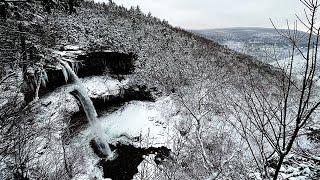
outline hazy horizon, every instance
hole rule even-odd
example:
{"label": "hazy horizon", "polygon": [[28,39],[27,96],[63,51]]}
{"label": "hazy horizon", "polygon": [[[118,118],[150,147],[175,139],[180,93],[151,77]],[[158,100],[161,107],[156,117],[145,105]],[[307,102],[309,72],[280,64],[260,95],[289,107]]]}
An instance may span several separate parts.
{"label": "hazy horizon", "polygon": [[[159,1],[155,0],[113,0],[116,4],[121,5],[127,8],[138,5],[145,14],[150,13],[154,16],[168,21],[171,25],[193,30],[210,29],[226,28],[245,27],[272,28],[271,19],[275,22],[276,26],[280,28],[286,28],[286,20],[292,23],[295,19],[295,14],[299,14],[303,13],[303,7],[299,0],[283,0],[279,3],[278,0],[243,0],[239,1],[229,0],[222,1],[218,0],[202,0],[201,2],[194,0],[163,0]],[[110,0],[94,0],[97,2],[107,2]]]}

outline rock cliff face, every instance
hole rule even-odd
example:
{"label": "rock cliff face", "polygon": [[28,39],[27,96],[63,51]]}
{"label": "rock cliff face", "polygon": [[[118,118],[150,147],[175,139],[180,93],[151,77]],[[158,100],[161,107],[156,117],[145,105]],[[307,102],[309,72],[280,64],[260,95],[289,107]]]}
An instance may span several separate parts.
{"label": "rock cliff face", "polygon": [[155,147],[144,148],[136,147],[132,145],[125,144],[121,144],[111,145],[111,150],[117,150],[118,156],[114,161],[106,160],[102,153],[100,152],[95,142],[91,140],[90,144],[96,155],[103,159],[99,161],[98,165],[103,168],[103,178],[110,178],[114,180],[129,180],[133,179],[134,175],[138,173],[138,167],[140,163],[144,160],[144,156],[147,156],[152,154],[156,155],[153,160],[158,164],[167,159],[171,159],[170,154],[171,150],[165,147],[159,147],[155,148]]}
{"label": "rock cliff face", "polygon": [[[59,51],[54,52],[59,56],[55,58],[57,58],[66,60],[73,69],[77,73],[78,77],[83,78],[93,76],[100,76],[107,75],[121,80],[126,75],[133,74],[134,68],[135,56],[132,54],[127,54],[115,52],[107,50],[92,52],[85,52],[81,50],[74,50],[66,48],[62,48],[67,50]],[[59,65],[49,65],[43,69],[45,69],[45,83],[41,83],[39,91],[39,96],[42,96],[48,93],[53,91],[57,88],[70,83],[65,77],[63,68]],[[35,76],[34,70],[32,69],[30,74],[30,71],[25,74],[25,81],[23,91],[26,98],[26,102],[31,102],[35,94],[37,83]]]}
{"label": "rock cliff face", "polygon": [[100,75],[104,73],[109,73],[112,75],[126,75],[131,74],[134,70],[134,64],[135,58],[133,54],[127,54],[109,51],[100,51],[96,52],[90,52],[84,55],[81,55],[76,58],[81,62],[79,67],[78,74],[79,77],[85,77],[95,75]]}

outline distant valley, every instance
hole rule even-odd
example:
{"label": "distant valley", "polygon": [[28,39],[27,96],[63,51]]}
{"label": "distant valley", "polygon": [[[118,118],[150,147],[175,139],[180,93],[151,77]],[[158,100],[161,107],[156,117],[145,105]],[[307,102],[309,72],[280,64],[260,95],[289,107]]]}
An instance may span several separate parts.
{"label": "distant valley", "polygon": [[[280,60],[287,58],[288,52],[291,48],[290,42],[285,38],[278,33],[287,33],[289,30],[276,30],[272,28],[264,28],[242,27],[236,28],[213,29],[197,30],[192,30],[190,31],[206,38],[214,41],[226,46],[231,49],[238,51],[238,52],[250,55],[256,58],[261,61],[268,63],[273,63]],[[305,41],[307,34],[303,32],[299,31],[299,37],[305,40],[300,42],[300,47],[303,49],[307,47],[307,42]]]}

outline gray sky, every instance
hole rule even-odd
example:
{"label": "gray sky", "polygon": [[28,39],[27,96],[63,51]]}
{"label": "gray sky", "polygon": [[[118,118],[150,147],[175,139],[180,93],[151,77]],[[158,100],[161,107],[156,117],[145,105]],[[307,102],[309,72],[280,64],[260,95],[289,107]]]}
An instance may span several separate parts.
{"label": "gray sky", "polygon": [[[214,28],[237,27],[272,27],[269,18],[272,18],[279,27],[284,27],[287,19],[293,22],[296,13],[299,14],[304,11],[299,0],[112,0],[118,4],[122,4],[126,7],[129,7],[139,5],[144,13],[151,12],[153,16],[155,16],[159,18],[168,20],[170,24],[188,29],[203,29]],[[95,0],[98,1],[103,1],[108,2],[108,0]]]}

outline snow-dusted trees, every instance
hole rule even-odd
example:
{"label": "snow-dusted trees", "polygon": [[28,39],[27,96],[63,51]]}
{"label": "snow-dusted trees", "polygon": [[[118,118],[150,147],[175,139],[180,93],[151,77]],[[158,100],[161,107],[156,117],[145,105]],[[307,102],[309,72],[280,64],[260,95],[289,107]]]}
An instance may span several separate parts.
{"label": "snow-dusted trees", "polygon": [[[249,168],[244,160],[248,149],[257,157],[255,166],[264,174],[268,174],[267,169],[270,162],[268,156],[275,154],[285,155],[283,141],[287,150],[293,134],[288,128],[295,127],[289,119],[289,115],[284,116],[284,104],[287,104],[286,113],[291,115],[291,106],[298,102],[291,95],[285,100],[285,95],[298,92],[304,87],[304,95],[311,93],[309,97],[303,96],[301,109],[298,130],[302,125],[313,102],[311,98],[313,85],[310,80],[315,76],[306,78],[304,85],[295,87],[296,83],[290,74],[282,77],[283,84],[278,84],[280,89],[270,85],[267,93],[260,91],[263,86],[263,82],[256,83],[249,80],[244,81],[245,89],[243,96],[239,97],[233,107],[235,111],[236,122],[235,126],[243,138],[237,139],[234,131],[224,119],[230,112],[220,104],[227,99],[223,95],[236,98],[239,87],[234,85],[246,76],[248,67],[255,77],[259,75],[259,80],[268,78],[272,72],[264,66],[246,56],[232,51],[210,41],[187,32],[182,29],[172,27],[166,22],[142,13],[139,8],[133,8],[129,10],[117,5],[111,1],[107,4],[97,4],[85,0],[82,7],[77,9],[77,14],[70,16],[63,11],[64,7],[55,9],[55,14],[41,13],[35,16],[31,12],[29,15],[38,18],[22,27],[16,38],[12,39],[17,47],[11,51],[1,51],[4,55],[2,60],[10,61],[10,57],[17,57],[18,61],[13,62],[25,62],[30,65],[30,72],[36,76],[31,80],[37,92],[45,75],[43,67],[49,64],[52,59],[50,51],[55,50],[64,45],[71,44],[94,50],[109,50],[137,54],[135,74],[130,77],[131,83],[137,83],[146,84],[164,94],[174,94],[177,104],[180,108],[177,114],[182,117],[181,124],[177,125],[178,132],[174,149],[177,159],[169,164],[164,176],[170,179],[229,178],[233,179],[246,178],[249,172]],[[31,140],[22,143],[27,144],[20,152],[30,151],[19,158],[32,157],[29,152],[45,163],[40,165],[27,161],[28,169],[18,163],[16,167],[21,167],[18,171],[29,176],[33,169],[41,171],[42,178],[47,176],[41,167],[48,167],[46,156],[57,157],[53,163],[58,171],[67,179],[75,176],[76,162],[71,157],[77,154],[68,147],[65,137],[58,137],[53,141],[48,141],[38,149],[29,147],[35,137],[43,138],[42,128],[37,129],[33,121],[11,121],[25,123],[15,125],[22,130],[20,134],[34,133],[35,136],[25,140]],[[67,127],[62,128],[56,127],[57,122],[49,125],[48,138],[55,132],[67,132]],[[307,74],[314,74],[310,70],[316,63],[311,61],[315,50],[310,42],[309,66]],[[16,141],[20,141],[19,131],[13,131],[12,135]],[[0,84],[12,75],[4,74]],[[52,176],[60,176],[56,171],[51,173]],[[61,141],[62,147],[53,145]],[[243,142],[247,142],[247,147],[242,148]],[[254,142],[256,149],[249,149]],[[11,33],[19,31],[16,26]],[[4,120],[10,121],[11,114]],[[58,5],[68,5],[66,1]],[[293,49],[297,50],[298,45],[296,43]],[[35,21],[44,21],[39,25]],[[19,47],[25,41],[24,48]],[[32,27],[38,27],[35,32]],[[20,40],[24,35],[26,40]],[[38,8],[33,12],[39,12]],[[14,153],[9,154],[13,157]]]}
{"label": "snow-dusted trees", "polygon": [[[290,56],[284,66],[280,66],[282,75],[274,79],[278,83],[277,87],[263,86],[255,84],[252,77],[244,87],[243,91],[233,103],[235,114],[235,118],[238,123],[233,123],[240,133],[242,138],[246,140],[248,149],[253,156],[254,161],[263,178],[271,177],[275,180],[279,177],[281,167],[282,167],[286,157],[290,154],[297,140],[310,124],[320,105],[317,85],[318,79],[317,74],[320,27],[318,25],[316,19],[320,5],[317,0],[301,0],[306,9],[305,12],[306,22],[298,17],[299,21],[307,28],[308,37],[301,37],[297,29],[297,23],[294,24],[293,30],[288,29],[288,33],[279,32],[281,35],[289,40],[292,47],[291,51],[289,52]],[[294,76],[294,70],[298,60],[294,56],[297,51],[303,60],[303,73],[297,77]],[[302,38],[307,38],[308,44],[306,51],[303,50],[299,44]],[[270,166],[274,169],[270,173]]]}
{"label": "snow-dusted trees", "polygon": [[40,166],[44,167],[39,161],[43,154],[40,145],[44,145],[42,140],[46,137],[50,138],[54,130],[49,127],[40,127],[34,120],[37,108],[36,104],[27,104],[24,100],[29,98],[21,93],[24,72],[26,74],[30,66],[34,67],[36,79],[32,83],[38,84],[41,83],[42,65],[37,64],[41,59],[44,63],[44,58],[41,54],[43,49],[49,46],[42,46],[46,39],[42,39],[41,36],[46,36],[41,27],[41,21],[34,21],[30,23],[37,15],[33,11],[38,8],[31,5],[25,1],[19,1],[11,2],[7,1],[10,6],[6,6],[6,19],[0,19],[0,64],[1,68],[0,83],[0,136],[1,140],[0,147],[0,179],[10,179],[39,178],[46,173]]}
{"label": "snow-dusted trees", "polygon": [[76,13],[76,11],[75,7],[79,6],[79,1],[81,0],[59,0],[55,1],[51,0],[43,0],[42,3],[43,8],[47,13],[51,14],[52,10],[56,8],[58,9],[61,8],[65,10],[65,12],[69,14]]}
{"label": "snow-dusted trees", "polygon": [[[200,57],[204,54],[199,53],[199,59],[195,60],[196,63],[189,62],[186,67],[189,74],[184,74],[185,72],[176,71],[176,77],[171,74],[172,78],[163,82],[174,87],[180,86],[180,88],[175,88],[172,95],[178,108],[177,112],[181,118],[177,119],[175,128],[177,133],[173,138],[173,151],[175,155],[175,162],[167,166],[164,172],[170,179],[218,179],[229,178],[234,179],[238,178],[243,179],[248,178],[245,164],[242,160],[245,154],[241,151],[241,145],[234,136],[234,131],[224,119],[224,110],[222,105],[224,97],[221,95],[228,86],[229,81],[226,69],[221,67],[214,59],[210,60],[205,60]],[[171,81],[177,80],[183,80],[187,76],[186,83],[176,84],[171,84]],[[210,66],[210,70],[206,69]],[[180,77],[178,73],[182,73]]]}
{"label": "snow-dusted trees", "polygon": [[0,135],[1,139],[0,148],[0,166],[1,170],[0,177],[2,179],[21,179],[29,177],[31,172],[30,170],[35,167],[30,163],[35,160],[39,155],[37,151],[36,151],[39,141],[35,140],[45,132],[44,128],[37,128],[33,121],[34,116],[36,112],[32,110],[33,106],[26,106],[23,102],[23,95],[19,92],[20,84],[21,78],[17,72],[13,71],[1,79],[0,84]]}

